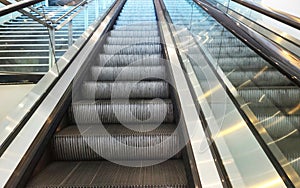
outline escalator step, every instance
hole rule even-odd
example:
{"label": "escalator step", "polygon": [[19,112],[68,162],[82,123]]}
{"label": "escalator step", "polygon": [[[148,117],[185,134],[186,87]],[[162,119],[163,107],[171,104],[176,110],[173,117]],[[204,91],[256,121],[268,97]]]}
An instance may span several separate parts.
{"label": "escalator step", "polygon": [[144,21],[145,22],[137,21],[123,21],[117,20],[115,25],[118,26],[123,26],[121,27],[126,26],[141,25],[142,28],[143,25],[148,26],[155,26],[153,25],[157,26],[156,20],[146,22]]}
{"label": "escalator step", "polygon": [[[85,101],[73,102],[71,110],[74,114],[74,117],[76,119],[76,123],[81,124],[96,124],[101,122],[104,123],[141,123],[141,121],[144,123],[161,123],[163,122],[168,123],[172,123],[174,119],[173,112],[173,106],[171,100],[168,99],[164,100],[160,99],[148,100],[127,100],[116,100],[110,101],[106,100],[90,101]],[[74,118],[73,122],[75,122]]]}
{"label": "escalator step", "polygon": [[268,107],[286,108],[291,107],[289,108],[297,107],[298,104],[299,106],[300,96],[300,90],[296,88],[290,87],[284,87],[284,89],[278,88],[245,88],[241,90],[239,90],[239,94],[245,99],[245,101],[250,103],[250,106],[257,107],[255,106]]}
{"label": "escalator step", "polygon": [[230,45],[231,46],[240,47],[245,45],[241,42],[241,41],[234,37],[230,38],[232,37],[221,37],[219,38],[213,38],[206,43],[205,44],[209,47],[215,47],[219,46],[218,47],[222,46],[222,47]]}
{"label": "escalator step", "polygon": [[82,93],[85,99],[108,99],[115,98],[113,99],[120,98],[118,99],[125,98],[169,98],[169,90],[168,83],[163,81],[147,81],[135,82],[131,81],[121,82],[94,82],[88,81],[90,82],[84,82],[82,88]]}
{"label": "escalator step", "polygon": [[138,24],[136,25],[124,25],[126,26],[120,25],[114,25],[114,30],[130,31],[140,31],[140,30],[144,31],[151,30],[158,30],[158,27],[155,25],[154,24],[150,25],[143,25],[142,27]]}
{"label": "escalator step", "polygon": [[106,42],[110,45],[124,45],[145,44],[160,44],[160,38],[158,37],[145,37],[127,38],[111,37],[107,37]]}
{"label": "escalator step", "polygon": [[127,66],[155,66],[162,65],[161,59],[161,55],[160,54],[156,54],[148,55],[149,54],[141,55],[124,55],[120,54],[116,55],[100,54],[99,57],[99,61],[95,63],[97,64],[95,65],[104,66],[110,66],[114,67],[114,66],[118,67]]}
{"label": "escalator step", "polygon": [[216,57],[253,57],[257,56],[254,52],[247,47],[241,46],[243,47],[231,47],[230,45],[226,47],[221,47],[221,48],[217,46],[218,47],[211,47],[208,49],[211,54]]}
{"label": "escalator step", "polygon": [[160,54],[161,50],[161,46],[158,44],[137,45],[114,45],[106,44],[104,45],[103,46],[103,52],[107,54],[133,54],[137,55],[142,54]]}
{"label": "escalator step", "polygon": [[134,67],[129,66],[125,67],[107,67],[93,66],[91,69],[91,75],[93,80],[100,80],[111,81],[115,80],[122,81],[128,81],[132,80],[135,81],[143,79],[150,80],[157,80],[159,79],[166,80],[167,76],[167,74],[165,66],[148,66],[140,67],[142,66],[136,67],[138,66]]}
{"label": "escalator step", "polygon": [[155,16],[151,15],[153,16],[146,16],[140,17],[142,16],[137,17],[129,16],[124,16],[118,17],[118,20],[123,21],[129,21],[127,22],[134,21],[141,21],[139,22],[147,21],[151,21],[155,20]]}
{"label": "escalator step", "polygon": [[[288,161],[292,161],[290,163],[294,169],[295,169],[298,174],[300,174],[300,163],[299,158],[300,154],[299,149],[298,151],[294,151],[287,154],[287,157]],[[299,143],[299,140],[298,141]]]}
{"label": "escalator step", "polygon": [[257,117],[260,121],[260,122],[264,127],[267,131],[270,136],[274,139],[279,139],[285,137],[295,137],[295,136],[299,137],[300,123],[300,116],[298,115],[291,116],[277,115],[273,115],[261,114],[262,115],[257,115]]}
{"label": "escalator step", "polygon": [[[123,31],[113,30],[111,31],[110,32],[110,36],[115,37],[142,37],[159,36],[159,35],[158,31]],[[141,26],[142,28],[142,25]]]}
{"label": "escalator step", "polygon": [[81,188],[92,187],[96,188],[100,187],[115,188],[133,187],[137,188],[148,187],[164,188],[168,187],[179,188],[184,188],[188,187],[187,184],[186,174],[184,168],[184,164],[179,160],[170,160],[153,166],[145,167],[135,167],[137,168],[121,166],[107,161],[72,162],[55,162],[51,164],[27,185],[29,188],[42,187],[76,187]]}
{"label": "escalator step", "polygon": [[150,124],[133,124],[124,126],[119,124],[107,124],[103,126],[98,125],[76,126],[70,126],[55,134],[52,143],[53,155],[56,160],[104,160],[99,154],[103,154],[106,159],[122,161],[133,160],[145,160],[168,159],[173,156],[176,158],[181,158],[180,154],[176,154],[180,151],[179,144],[179,136],[178,131],[175,131],[176,127],[174,124],[164,124],[160,125]]}
{"label": "escalator step", "polygon": [[271,67],[268,63],[261,58],[259,57],[219,57],[217,61],[218,63],[224,71],[228,70],[229,71],[237,69],[250,70],[254,70],[258,71],[267,66],[267,67]]}
{"label": "escalator step", "polygon": [[243,87],[256,86],[287,86],[291,85],[291,81],[286,77],[280,73],[276,70],[264,71],[250,71],[252,70],[244,71],[237,71],[239,70],[227,74],[228,78],[233,85],[238,87],[239,86]]}

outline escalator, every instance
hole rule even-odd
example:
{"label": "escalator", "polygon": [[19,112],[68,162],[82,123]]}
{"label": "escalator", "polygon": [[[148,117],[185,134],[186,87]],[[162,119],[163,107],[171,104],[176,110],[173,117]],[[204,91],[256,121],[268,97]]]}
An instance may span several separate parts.
{"label": "escalator", "polygon": [[185,149],[181,150],[182,132],[177,129],[179,110],[176,105],[172,88],[167,81],[169,76],[168,67],[160,58],[164,58],[154,4],[152,0],[143,0],[139,1],[127,0],[113,27],[97,52],[86,74],[73,85],[73,95],[71,107],[52,138],[50,143],[26,187],[193,187],[193,182],[187,180],[190,169],[185,158]]}
{"label": "escalator", "polygon": [[[299,87],[289,79],[274,66],[261,57],[198,6],[190,0],[173,1],[169,0],[160,1],[146,0],[137,1],[127,0],[120,13],[106,16],[113,24],[104,21],[109,27],[105,36],[100,35],[94,49],[82,49],[76,58],[82,58],[81,64],[74,59],[67,71],[79,64],[82,69],[74,78],[72,88],[67,84],[67,99],[62,98],[57,105],[60,110],[52,110],[45,123],[41,122],[41,129],[19,164],[9,181],[11,187],[86,187],[198,187],[202,186],[229,187],[264,187],[269,184],[270,174],[275,174],[275,182],[280,187],[294,185],[288,173],[281,169],[291,165],[294,174],[300,173],[298,158],[300,154],[297,145],[299,141],[300,93]],[[193,95],[179,94],[180,90],[188,91],[194,86],[187,88],[173,87],[178,77],[168,59],[176,57],[184,70],[186,62],[183,56],[178,58],[181,49],[176,49],[169,54],[168,48],[174,48],[164,40],[167,35],[166,26],[157,22],[162,15],[171,20],[175,27],[167,25],[170,32],[176,29],[177,35],[170,39],[187,44],[192,40],[198,42],[199,46],[189,46],[184,52],[192,55],[189,60],[194,71],[186,74],[186,78],[195,73],[197,81],[189,80],[204,90],[203,95]],[[212,93],[217,92],[221,87],[210,88],[203,78],[206,76],[201,66],[219,70],[212,73],[219,79],[226,91],[224,95],[229,98],[230,102],[235,101],[233,107],[225,101],[230,112],[222,115],[231,120],[233,126],[222,129],[215,136],[213,131],[209,130],[200,138],[197,129],[214,127],[213,116],[222,110],[222,97],[218,98],[217,113],[207,115],[200,101],[205,97],[212,110],[213,100]],[[201,116],[201,122],[191,118],[189,126],[183,125],[188,121],[180,119],[184,111],[188,117],[191,106],[189,102],[186,112],[183,107],[180,95],[199,102],[197,117]],[[238,137],[239,143],[230,148],[232,133],[240,131],[245,126],[249,131],[247,136],[243,131]],[[253,137],[258,147],[254,148],[241,141]],[[196,139],[188,138],[190,134],[191,127],[195,127]],[[266,153],[268,144],[271,152],[275,145],[279,153]],[[204,147],[203,140],[209,140],[210,146]],[[92,51],[86,61],[84,52]],[[219,142],[225,134],[227,136],[224,143]],[[196,56],[205,51],[205,58]],[[44,112],[44,108],[33,115],[40,116],[39,112]],[[240,119],[232,116],[237,111]],[[14,177],[22,183],[13,183]],[[248,159],[256,156],[260,161]],[[165,12],[161,12],[164,3],[166,8]],[[259,150],[261,155],[253,156]],[[206,153],[213,152],[213,158]],[[234,89],[238,95],[230,93]],[[33,119],[30,125],[38,122]],[[267,143],[258,142],[259,138]],[[65,84],[62,78],[60,84]],[[29,131],[25,129],[26,137]]]}
{"label": "escalator", "polygon": [[[190,0],[177,1],[175,5],[172,0],[164,0],[165,4],[173,23],[179,32],[186,29],[195,36],[195,40],[199,40],[207,51],[207,55],[212,57],[217,64],[213,66],[221,68],[227,78],[236,89],[241,98],[238,105],[244,110],[245,114],[251,116],[252,111],[257,119],[252,121],[256,127],[262,125],[265,131],[260,132],[263,136],[266,134],[271,137],[271,141],[266,141],[271,148],[275,144],[288,162],[284,163],[283,169],[290,164],[299,175],[300,173],[299,159],[300,155],[300,148],[298,147],[300,139],[299,135],[300,121],[300,88],[273,65],[279,62],[271,64],[262,58],[234,35],[226,29],[204,10]],[[276,156],[279,153],[273,153],[277,158],[278,161],[283,161],[280,155]],[[195,73],[200,63],[194,62]],[[185,38],[184,35],[179,35],[184,42]],[[204,75],[196,75],[200,78]]]}

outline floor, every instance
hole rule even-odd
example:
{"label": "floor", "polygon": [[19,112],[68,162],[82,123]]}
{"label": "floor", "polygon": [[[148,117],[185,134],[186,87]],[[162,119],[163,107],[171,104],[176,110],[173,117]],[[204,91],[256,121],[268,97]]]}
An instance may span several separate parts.
{"label": "floor", "polygon": [[0,85],[0,122],[9,112],[13,111],[16,106],[22,101],[23,97],[32,89],[35,84],[24,84],[20,85]]}

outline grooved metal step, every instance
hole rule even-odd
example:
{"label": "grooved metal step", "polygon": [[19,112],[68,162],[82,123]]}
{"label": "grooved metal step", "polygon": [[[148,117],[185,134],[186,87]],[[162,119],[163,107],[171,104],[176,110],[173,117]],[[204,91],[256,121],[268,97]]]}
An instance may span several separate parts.
{"label": "grooved metal step", "polygon": [[118,99],[125,98],[136,98],[136,99],[140,98],[144,99],[149,98],[169,98],[169,90],[168,83],[161,81],[136,81],[106,82],[95,82],[89,81],[83,83],[82,88],[82,93],[85,99],[103,99],[120,98]]}
{"label": "grooved metal step", "polygon": [[101,66],[114,67],[133,66],[160,66],[164,65],[164,63],[162,59],[160,54],[155,54],[147,55],[149,54],[140,55],[136,55],[112,54],[113,55],[105,54],[99,54],[99,61],[97,61],[96,60],[95,65]]}
{"label": "grooved metal step", "polygon": [[131,25],[114,25],[114,30],[130,31],[138,31],[142,30],[142,31],[146,30],[144,31],[151,30],[157,30],[158,28],[157,26],[153,24],[149,25],[143,25],[142,28],[140,24],[133,24]]}
{"label": "grooved metal step", "polygon": [[126,45],[117,45],[105,44],[103,47],[103,53],[110,54],[138,54],[136,55],[143,54],[159,54],[161,51],[161,46],[158,44],[135,45],[130,45],[132,44]]}
{"label": "grooved metal step", "polygon": [[[105,154],[105,157],[114,160],[122,161],[133,160],[154,160],[167,159],[171,157],[176,158],[182,157],[176,152],[180,151],[179,144],[179,134],[174,124],[164,124],[160,125],[154,124],[131,124],[127,125],[111,124],[104,124],[106,125],[70,126],[55,134],[52,143],[53,153],[56,160],[80,161],[85,160],[103,160],[101,154]],[[124,145],[120,145],[119,142],[124,143]]]}
{"label": "grooved metal step", "polygon": [[91,74],[92,80],[104,81],[112,81],[116,80],[121,81],[142,80],[142,79],[146,80],[150,80],[167,79],[167,74],[165,66],[142,66],[144,67],[138,66],[114,67],[107,67],[93,66],[91,69]]}
{"label": "grooved metal step", "polygon": [[300,129],[300,115],[290,116],[285,116],[281,114],[274,114],[270,115],[270,114],[263,113],[259,115],[257,115],[258,118],[261,122],[263,126],[267,131],[270,136],[275,139],[279,139],[285,137],[299,137],[300,135],[299,131],[296,131]]}
{"label": "grooved metal step", "polygon": [[74,115],[72,122],[75,122],[81,124],[96,124],[101,122],[104,123],[140,123],[141,120],[145,123],[172,123],[174,119],[173,110],[173,105],[171,100],[167,99],[140,100],[134,99],[128,100],[117,99],[110,101],[111,100],[83,101],[73,102],[71,110]]}
{"label": "grooved metal step", "polygon": [[91,161],[69,162],[63,162],[59,161],[51,164],[35,179],[28,184],[28,188],[43,187],[70,187],[74,186],[74,182],[76,183],[76,187],[82,188],[87,187],[108,187],[112,188],[129,187],[149,187],[164,188],[168,187],[179,188],[188,188],[187,184],[186,175],[183,162],[179,160],[170,160],[157,165],[146,167],[136,168],[120,166],[107,161]]}
{"label": "grooved metal step", "polygon": [[125,38],[111,37],[107,37],[106,42],[110,45],[128,45],[141,44],[139,45],[148,44],[160,44],[160,38],[158,37],[145,37],[129,38]]}
{"label": "grooved metal step", "polygon": [[239,88],[241,87],[246,88],[244,87],[259,86],[267,86],[265,85],[272,86],[290,86],[291,84],[290,80],[288,78],[281,74],[276,70],[267,70],[263,72],[261,72],[258,70],[254,71],[246,70],[245,71],[233,70],[233,71],[226,74],[229,79],[233,85]]}
{"label": "grooved metal step", "polygon": [[245,88],[241,90],[239,90],[239,94],[244,98],[246,102],[249,102],[251,106],[257,106],[266,107],[271,106],[279,108],[293,107],[297,107],[298,103],[295,104],[295,101],[300,101],[300,91],[299,89],[294,87],[290,87],[274,88],[269,87],[267,88],[259,88],[261,89],[253,88]]}
{"label": "grooved metal step", "polygon": [[131,36],[140,37],[158,36],[158,31],[123,31],[113,30],[111,31],[110,32],[110,36],[115,37],[133,37]]}

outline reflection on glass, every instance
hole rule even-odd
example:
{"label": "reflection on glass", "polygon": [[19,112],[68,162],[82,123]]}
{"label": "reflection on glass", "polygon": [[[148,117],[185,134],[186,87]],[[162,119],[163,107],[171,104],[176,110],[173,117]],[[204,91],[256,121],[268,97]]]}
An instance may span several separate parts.
{"label": "reflection on glass", "polygon": [[298,0],[275,0],[277,1],[271,0],[254,0],[254,2],[258,3],[268,8],[276,10],[290,14],[295,16],[300,17],[300,4]]}

